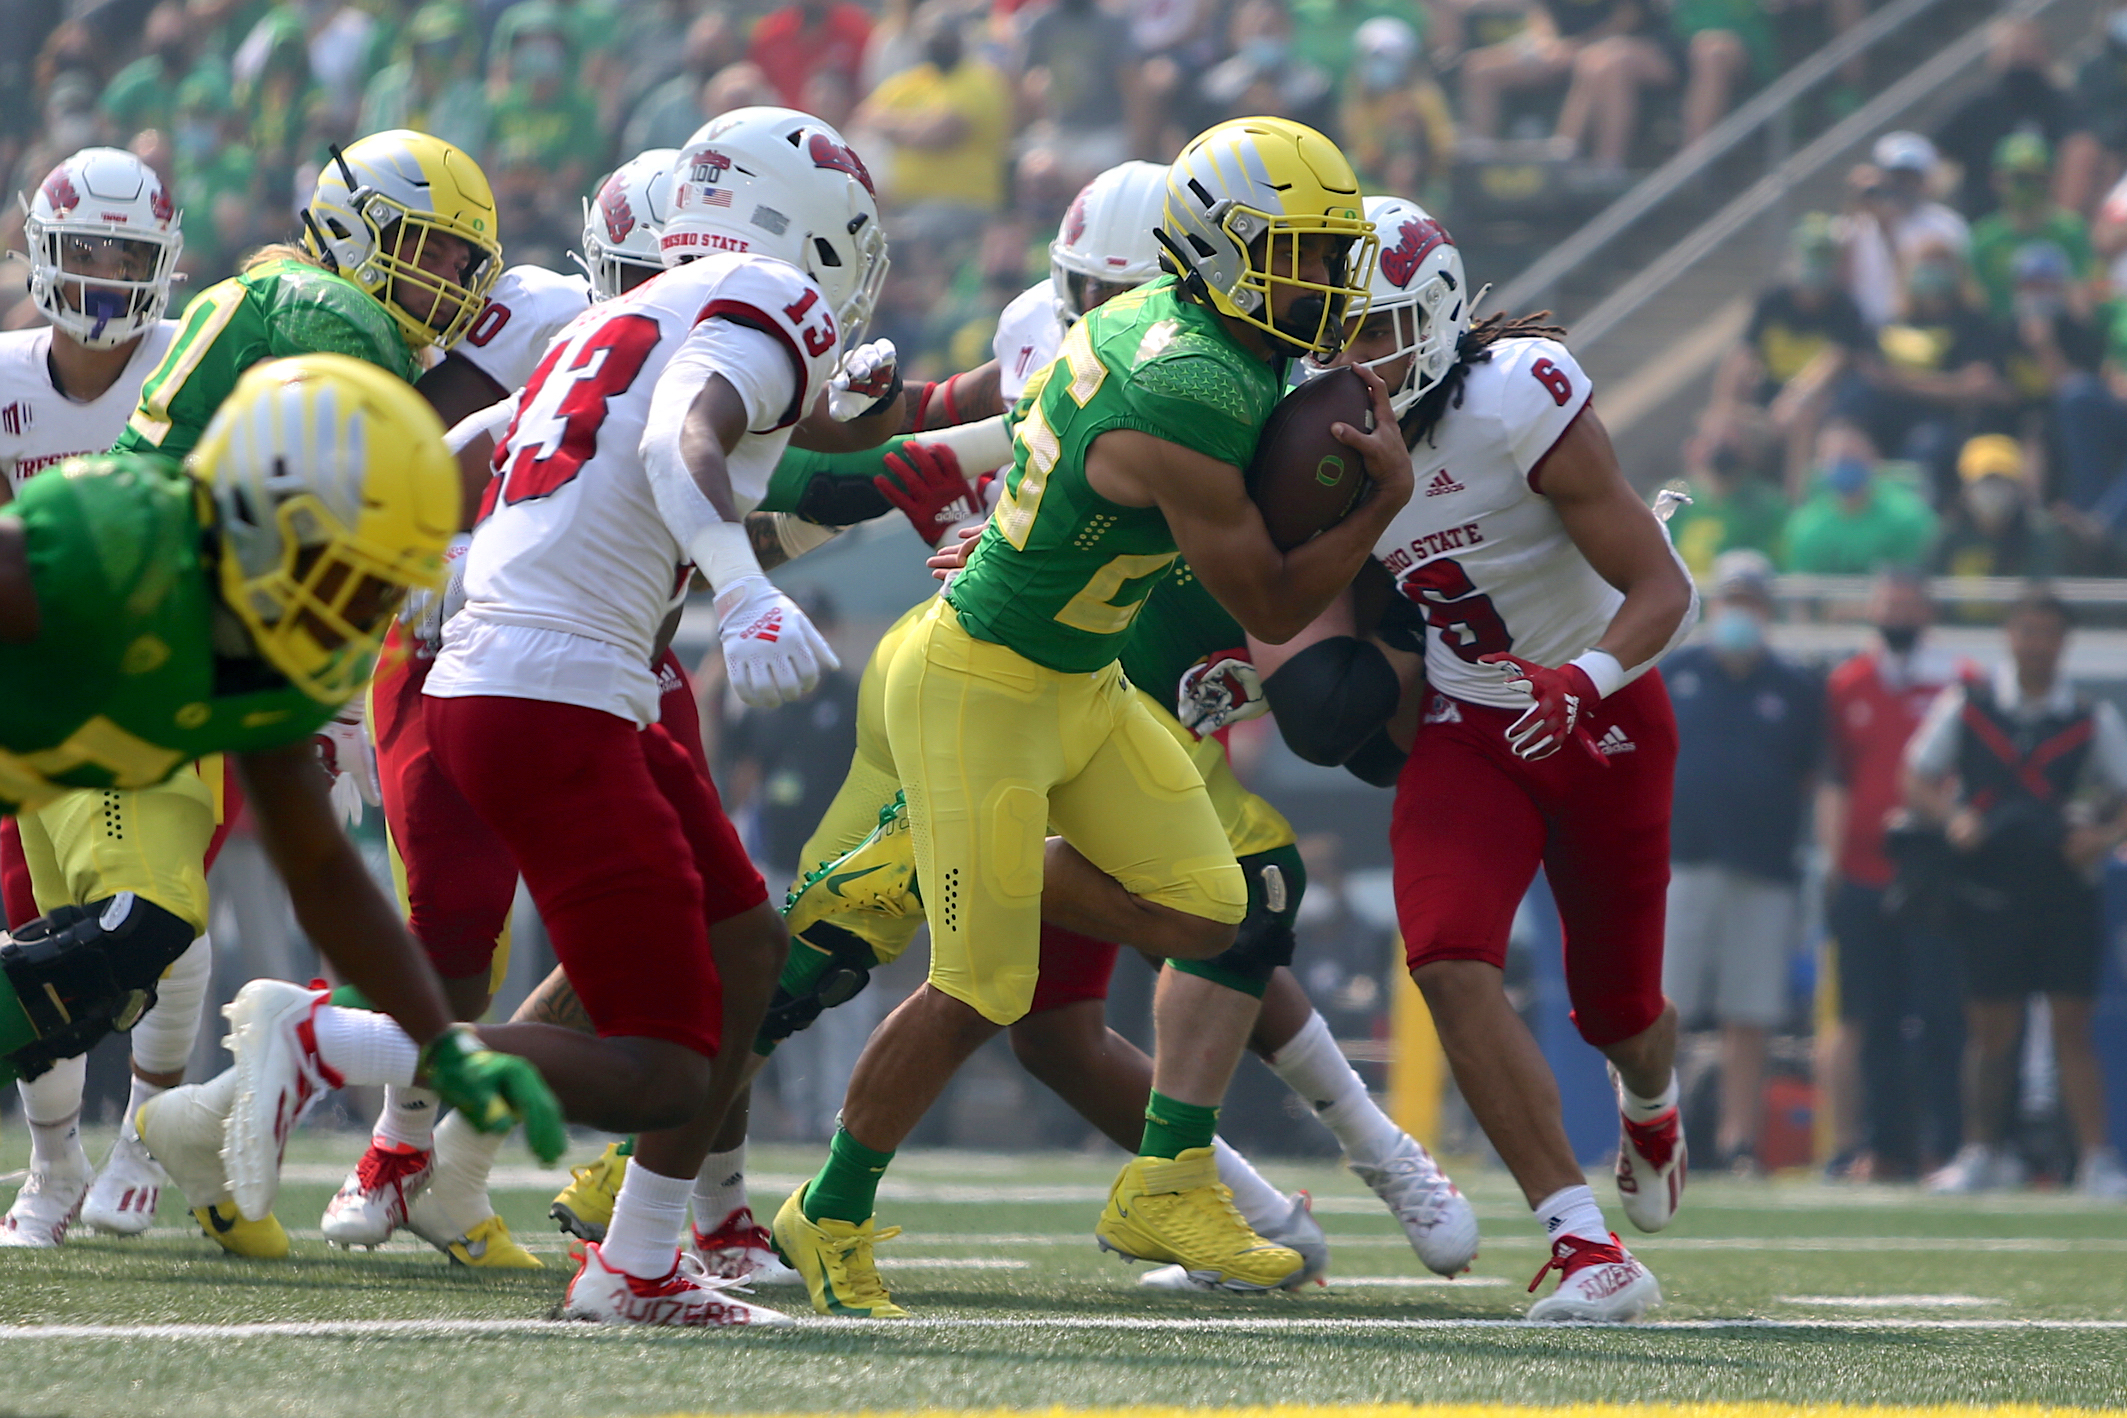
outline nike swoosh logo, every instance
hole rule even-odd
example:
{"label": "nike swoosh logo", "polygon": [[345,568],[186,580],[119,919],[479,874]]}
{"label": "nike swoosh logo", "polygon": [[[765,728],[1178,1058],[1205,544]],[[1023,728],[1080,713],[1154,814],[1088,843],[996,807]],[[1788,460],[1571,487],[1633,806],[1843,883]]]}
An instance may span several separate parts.
{"label": "nike swoosh logo", "polygon": [[209,1206],[206,1210],[206,1214],[215,1231],[221,1234],[227,1234],[234,1230],[237,1224],[236,1220],[225,1220],[217,1208]]}
{"label": "nike swoosh logo", "polygon": [[885,868],[885,863],[869,868],[831,875],[827,878],[825,885],[830,894],[842,898],[841,884],[867,876]]}

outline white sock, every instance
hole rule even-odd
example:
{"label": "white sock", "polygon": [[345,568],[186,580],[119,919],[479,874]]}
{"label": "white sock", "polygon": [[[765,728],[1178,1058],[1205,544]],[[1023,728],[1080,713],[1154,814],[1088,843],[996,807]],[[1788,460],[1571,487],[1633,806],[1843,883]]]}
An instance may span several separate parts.
{"label": "white sock", "polygon": [[201,935],[168,967],[157,984],[157,1003],[138,1022],[130,1034],[132,1059],[140,1071],[156,1074],[182,1073],[190,1061],[202,1021],[202,1005],[212,977],[212,946],[207,936]]}
{"label": "white sock", "polygon": [[1322,1015],[1313,1012],[1301,1030],[1268,1060],[1273,1071],[1316,1111],[1355,1164],[1377,1166],[1399,1147],[1405,1134],[1373,1101],[1361,1079],[1337,1045]]}
{"label": "white sock", "polygon": [[86,1068],[85,1055],[62,1060],[35,1080],[17,1083],[32,1141],[32,1171],[82,1175],[92,1167],[79,1139],[79,1127]]}
{"label": "white sock", "polygon": [[658,1279],[670,1273],[677,1262],[679,1237],[686,1220],[686,1205],[695,1180],[691,1177],[668,1177],[651,1171],[636,1156],[628,1167],[601,1250],[608,1266],[639,1278]]}
{"label": "white sock", "polygon": [[418,1087],[393,1085],[386,1089],[385,1104],[373,1134],[373,1142],[380,1146],[426,1151],[433,1147],[440,1096],[432,1090]]}
{"label": "white sock", "polygon": [[129,1097],[122,1124],[122,1132],[129,1129],[137,1132],[135,1121],[138,1111],[144,1103],[168,1090],[163,1086],[146,1082],[136,1074],[131,1079]]}
{"label": "white sock", "polygon": [[1560,1189],[1533,1208],[1548,1240],[1555,1240],[1559,1235],[1570,1234],[1583,1239],[1607,1243],[1611,1238],[1590,1185],[1582,1184]]}
{"label": "white sock", "polygon": [[454,1111],[434,1130],[435,1161],[430,1181],[419,1201],[425,1212],[440,1212],[443,1221],[462,1234],[496,1214],[486,1186],[496,1157],[510,1133],[482,1133]]}
{"label": "white sock", "polygon": [[322,1060],[350,1085],[413,1085],[420,1052],[409,1037],[389,1016],[364,1010],[327,1006],[316,1009],[314,1023],[317,1051]]}
{"label": "white sock", "polygon": [[1616,1075],[1616,1088],[1622,1113],[1630,1121],[1641,1124],[1652,1122],[1678,1105],[1680,1093],[1676,1075],[1673,1069],[1661,1094],[1652,1099],[1642,1098],[1632,1092],[1624,1083],[1621,1075]]}
{"label": "white sock", "polygon": [[736,1149],[709,1153],[696,1177],[692,1190],[693,1224],[699,1230],[706,1232],[714,1229],[738,1210],[749,1205],[745,1183],[746,1145],[742,1142]]}
{"label": "white sock", "polygon": [[1222,1138],[1214,1137],[1213,1147],[1219,1179],[1233,1194],[1234,1204],[1251,1227],[1259,1233],[1280,1227],[1291,1209],[1290,1201],[1256,1171],[1248,1160]]}

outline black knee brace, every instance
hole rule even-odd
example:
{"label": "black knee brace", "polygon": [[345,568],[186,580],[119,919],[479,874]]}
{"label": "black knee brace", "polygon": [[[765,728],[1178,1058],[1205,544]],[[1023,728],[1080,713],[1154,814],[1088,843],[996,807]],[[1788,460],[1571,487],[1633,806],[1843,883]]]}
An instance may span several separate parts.
{"label": "black knee brace", "polygon": [[155,987],[162,974],[191,944],[196,934],[188,921],[129,892],[80,906],[63,906],[28,924],[0,946],[0,966],[38,1037],[9,1056],[9,1061],[24,1079],[35,1079],[63,1059],[84,1053],[110,1032],[128,1030],[156,1000]]}
{"label": "black knee brace", "polygon": [[815,922],[804,935],[795,938],[754,1043],[755,1053],[766,1055],[790,1035],[808,1027],[824,1011],[847,1002],[865,988],[877,960],[870,945],[854,933],[828,922]]}
{"label": "black knee brace", "polygon": [[1227,950],[1203,960],[1172,960],[1168,963],[1182,973],[1195,974],[1260,999],[1275,969],[1291,964],[1296,944],[1293,926],[1305,887],[1305,871],[1296,846],[1290,844],[1239,858],[1248,886],[1249,910],[1237,930],[1235,941]]}

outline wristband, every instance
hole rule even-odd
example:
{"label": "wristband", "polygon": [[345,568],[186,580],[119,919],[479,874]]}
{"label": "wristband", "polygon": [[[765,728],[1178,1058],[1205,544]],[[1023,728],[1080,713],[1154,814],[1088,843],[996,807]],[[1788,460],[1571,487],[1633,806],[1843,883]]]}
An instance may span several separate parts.
{"label": "wristband", "polygon": [[1624,684],[1626,671],[1615,656],[1601,649],[1591,649],[1569,663],[1582,670],[1594,686],[1599,698],[1607,698]]}
{"label": "wristband", "polygon": [[924,432],[926,424],[926,415],[930,399],[939,386],[938,381],[926,381],[921,387],[915,398],[913,412],[907,431],[912,434]]}
{"label": "wristband", "polygon": [[695,535],[686,549],[693,563],[709,582],[714,591],[720,592],[733,581],[745,576],[763,574],[745,528],[741,523],[718,521],[703,526]]}
{"label": "wristband", "polygon": [[821,546],[841,533],[842,528],[814,523],[787,513],[769,513],[773,518],[777,538],[787,557],[793,559]]}
{"label": "wristband", "polygon": [[874,416],[881,412],[903,393],[905,386],[901,368],[896,363],[893,380],[888,390],[860,414],[860,419]]}

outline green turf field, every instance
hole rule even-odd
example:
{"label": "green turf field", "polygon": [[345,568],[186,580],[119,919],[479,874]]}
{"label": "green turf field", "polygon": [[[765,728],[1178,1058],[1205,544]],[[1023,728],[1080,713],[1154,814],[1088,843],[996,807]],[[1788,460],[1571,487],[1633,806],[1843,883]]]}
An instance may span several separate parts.
{"label": "green turf field", "polygon": [[[541,1219],[555,1183],[511,1151],[496,1196],[507,1220],[552,1268],[501,1274],[462,1271],[416,1241],[345,1255],[318,1239],[317,1217],[360,1141],[307,1135],[295,1148],[280,1210],[296,1241],[288,1262],[236,1262],[175,1223],[187,1219],[167,1197],[158,1231],[132,1242],[79,1234],[57,1253],[0,1251],[0,1414],[628,1414],[994,1407],[1475,1402],[1547,1405],[1589,1402],[2127,1406],[2127,1207],[2042,1195],[1937,1202],[1912,1191],[1697,1179],[1672,1230],[1634,1246],[1658,1273],[1669,1301],[1651,1324],[1630,1328],[1534,1328],[1512,1323],[1544,1253],[1518,1199],[1498,1172],[1464,1177],[1486,1229],[1475,1274],[1449,1285],[1424,1274],[1385,1212],[1353,1178],[1323,1163],[1264,1165],[1274,1182],[1312,1190],[1336,1251],[1329,1288],[1249,1299],[1142,1293],[1133,1267],[1096,1253],[1089,1234],[1118,1157],[912,1153],[895,1164],[880,1216],[906,1233],[881,1249],[881,1271],[916,1319],[872,1324],[819,1320],[780,1335],[652,1334],[546,1322],[569,1274],[562,1239]],[[757,1148],[757,1207],[769,1211],[818,1155],[811,1149]],[[27,1160],[19,1126],[0,1139],[0,1171]],[[757,1299],[803,1310],[801,1292],[766,1289]],[[1617,1220],[1607,1178],[1597,1190]]]}

